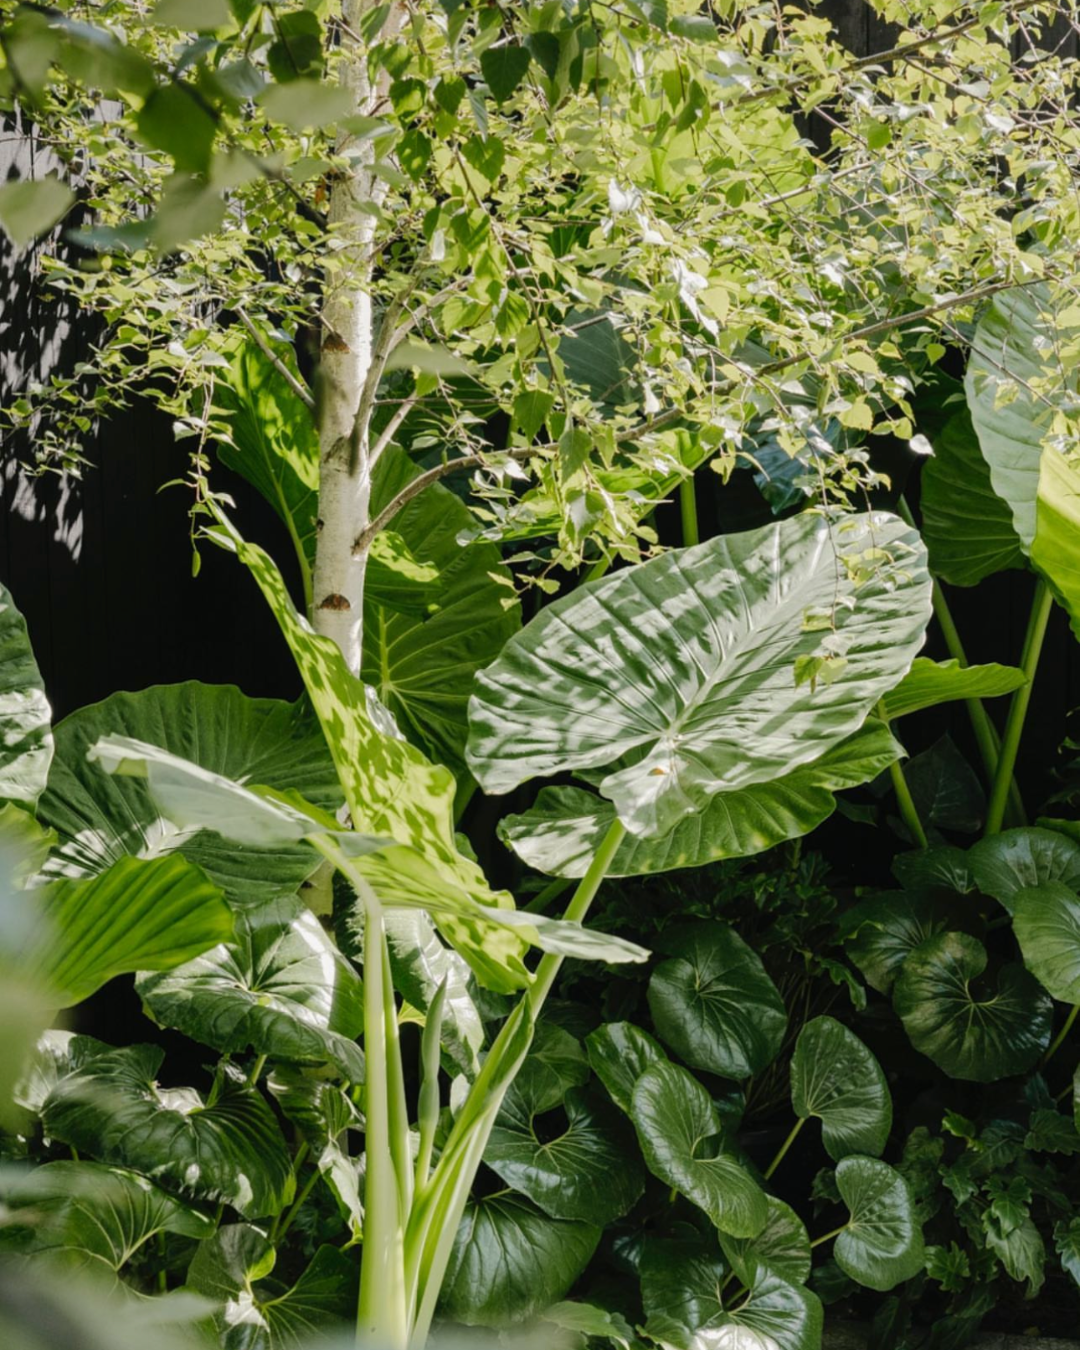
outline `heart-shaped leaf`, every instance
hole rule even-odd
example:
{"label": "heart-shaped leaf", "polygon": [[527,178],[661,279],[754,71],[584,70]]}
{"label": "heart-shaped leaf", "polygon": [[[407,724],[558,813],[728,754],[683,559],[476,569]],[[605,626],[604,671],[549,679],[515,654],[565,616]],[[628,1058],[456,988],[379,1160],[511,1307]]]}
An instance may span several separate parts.
{"label": "heart-shaped leaf", "polygon": [[[813,762],[775,780],[716,795],[701,813],[681,819],[667,835],[656,839],[625,836],[606,875],[631,876],[699,865],[722,858],[749,856],[811,831],[831,815],[836,806],[835,791],[866,783],[902,756],[903,750],[883,724],[871,719],[865,726]],[[529,812],[504,818],[498,833],[531,868],[555,876],[581,877],[615,818],[614,804],[578,787],[543,788]]]}
{"label": "heart-shaped leaf", "polygon": [[233,1053],[250,1049],[277,1059],[333,1063],[354,1083],[363,1080],[363,1055],[355,1042],[364,1024],[362,983],[349,961],[338,951],[315,917],[297,898],[282,898],[238,914],[234,939],[165,974],[144,976],[138,981],[137,990],[154,1019],[218,1050]]}
{"label": "heart-shaped leaf", "polygon": [[925,463],[921,483],[922,534],[928,549],[932,571],[952,585],[974,586],[986,577],[1007,569],[1022,568],[1024,561],[1008,504],[996,493],[967,408],[957,411],[932,438],[934,453]]}
{"label": "heart-shaped leaf", "polygon": [[312,1158],[337,1200],[343,1216],[350,1225],[353,1238],[360,1241],[363,1234],[362,1174],[359,1157],[349,1153],[348,1132],[362,1130],[363,1118],[349,1096],[342,1088],[311,1071],[277,1065],[267,1081],[267,1086],[285,1117],[295,1124],[310,1147]]}
{"label": "heart-shaped leaf", "polygon": [[685,1069],[670,1063],[656,1063],[646,1070],[634,1086],[631,1113],[647,1166],[660,1179],[703,1209],[718,1229],[735,1237],[753,1237],[762,1230],[768,1217],[766,1195],[733,1154],[724,1152],[721,1120],[706,1090]]}
{"label": "heart-shaped leaf", "polygon": [[667,1057],[658,1042],[646,1032],[630,1023],[604,1023],[589,1035],[585,1042],[590,1065],[616,1104],[625,1112],[631,1112],[633,1089],[638,1079],[652,1064],[666,1061]]}
{"label": "heart-shaped leaf", "polygon": [[924,887],[942,887],[960,894],[966,894],[975,888],[968,863],[968,854],[963,850],[949,844],[900,854],[893,861],[892,870],[897,878],[906,889],[915,890]]}
{"label": "heart-shaped leaf", "polygon": [[768,1215],[764,1228],[753,1238],[737,1239],[724,1234],[720,1235],[721,1247],[738,1278],[749,1288],[752,1283],[755,1265],[767,1267],[785,1279],[798,1284],[806,1284],[811,1268],[811,1245],[806,1229],[798,1215],[784,1202],[770,1195],[768,1200]]}
{"label": "heart-shaped leaf", "polygon": [[1005,965],[997,974],[996,985],[982,979],[987,965],[987,952],[979,941],[963,933],[948,932],[931,937],[908,956],[893,989],[894,1005],[914,1046],[950,1076],[970,1081],[991,1082],[1027,1070],[1036,1063],[1049,1042],[1053,1002],[1033,977],[1020,965]]}
{"label": "heart-shaped leaf", "polygon": [[1080,1003],[1080,901],[1075,890],[1059,881],[1047,881],[1038,886],[1022,888],[1012,894],[1013,928],[1028,969],[1053,998],[1072,1004]]}
{"label": "heart-shaped leaf", "polygon": [[504,1194],[468,1202],[451,1254],[441,1295],[441,1311],[448,1321],[467,1325],[500,1326],[528,1319],[565,1296],[586,1267],[600,1241],[601,1229],[585,1222],[552,1219],[522,1197]]}
{"label": "heart-shaped leaf", "polygon": [[178,856],[150,859],[121,858],[100,875],[84,880],[61,881],[19,893],[13,898],[27,919],[20,960],[24,970],[41,985],[53,1007],[68,1007],[85,999],[113,977],[142,969],[170,970],[232,935],[234,918],[218,887],[197,867]]}
{"label": "heart-shaped leaf", "polygon": [[684,1350],[699,1330],[717,1324],[723,1313],[722,1291],[728,1272],[714,1238],[703,1238],[691,1228],[686,1237],[646,1236],[639,1265],[642,1302],[647,1317],[646,1332],[652,1339]]}
{"label": "heart-shaped leaf", "polygon": [[689,1342],[688,1350],[780,1350],[813,1350],[820,1345],[823,1325],[823,1313],[820,1301],[814,1293],[762,1264],[753,1264],[747,1269],[750,1277],[749,1295],[736,1306],[722,1313],[715,1325],[699,1330]]}
{"label": "heart-shaped leaf", "polygon": [[908,955],[929,938],[958,927],[961,919],[955,894],[929,889],[914,889],[900,892],[886,892],[860,902],[844,915],[842,928],[846,951],[872,988],[882,993],[889,993]]}
{"label": "heart-shaped leaf", "polygon": [[1035,827],[1025,827],[1003,831],[978,842],[968,851],[968,862],[979,890],[999,901],[1009,912],[1013,912],[1015,895],[1021,889],[1041,886],[1044,882],[1058,882],[1073,890],[1080,889],[1080,843],[1054,830]]}
{"label": "heart-shaped leaf", "polygon": [[904,1177],[880,1160],[853,1156],[841,1160],[835,1172],[837,1187],[850,1215],[847,1225],[836,1239],[832,1255],[841,1269],[860,1284],[881,1292],[890,1290],[897,1284],[914,1276],[923,1267],[924,1251],[922,1231],[916,1216],[910,1191]]}
{"label": "heart-shaped leaf", "polygon": [[820,1117],[823,1142],[831,1158],[837,1160],[854,1153],[878,1156],[884,1149],[892,1126],[892,1103],[886,1079],[875,1057],[853,1033],[830,1016],[821,1016],[807,1023],[800,1032],[791,1064],[791,1092],[793,1109],[799,1118]]}
{"label": "heart-shaped leaf", "polygon": [[124,736],[156,746],[231,782],[267,784],[281,791],[293,790],[322,810],[333,811],[341,804],[341,790],[320,728],[296,707],[275,700],[250,699],[233,687],[189,683],[118,694],[68,716],[56,729],[56,753],[39,811],[40,819],[57,830],[61,842],[46,868],[47,874],[67,876],[95,875],[123,856],[155,856],[175,850],[201,867],[234,904],[247,905],[282,894],[294,894],[320,861],[305,843],[241,849],[210,830],[182,830],[166,819],[153,799],[146,779],[121,775],[110,776],[86,757],[92,746],[106,736]]}
{"label": "heart-shaped leaf", "polygon": [[0,1250],[48,1255],[96,1271],[118,1272],[148,1239],[163,1230],[200,1241],[214,1234],[214,1219],[170,1195],[136,1173],[91,1162],[58,1161],[39,1166],[21,1176],[5,1190],[4,1202],[8,1209],[6,1226],[0,1230]]}
{"label": "heart-shaped leaf", "polygon": [[[576,769],[611,768],[599,786],[631,833],[665,835],[681,818],[704,810],[715,794],[773,780],[819,757],[862,725],[876,701],[902,678],[922,642],[930,605],[924,553],[915,533],[892,516],[850,516],[837,528],[805,514],[745,534],[725,536],[612,574],[548,605],[479,677],[470,708],[469,764],[484,790],[501,794],[532,777]],[[830,667],[829,681],[796,680],[796,662],[819,655],[821,635],[806,616],[828,614],[832,646],[845,649]]]}
{"label": "heart-shaped leaf", "polygon": [[358,1284],[358,1268],[340,1249],[327,1245],[319,1247],[311,1262],[291,1288],[269,1278],[277,1260],[274,1246],[260,1231],[247,1225],[224,1225],[211,1240],[200,1245],[188,1269],[188,1284],[192,1289],[213,1299],[222,1308],[215,1318],[222,1350],[285,1350],[309,1343],[320,1331],[354,1318]]}
{"label": "heart-shaped leaf", "polygon": [[561,1103],[566,1122],[564,1130],[551,1139],[550,1116],[542,1139],[537,1132],[536,1118],[560,1105],[514,1081],[507,1094],[484,1153],[484,1161],[513,1189],[527,1197],[552,1218],[581,1220],[604,1226],[628,1212],[644,1190],[644,1177],[632,1132],[625,1120],[611,1105],[578,1087],[567,1092]]}
{"label": "heart-shaped leaf", "polygon": [[702,922],[680,926],[664,936],[663,949],[672,956],[656,967],[649,984],[648,1001],[658,1035],[691,1067],[742,1080],[762,1070],[777,1055],[786,1030],[787,1017],[783,1002],[758,957],[733,929],[720,923]]}
{"label": "heart-shaped leaf", "polygon": [[956,659],[941,662],[919,657],[914,661],[911,669],[898,686],[887,694],[881,702],[882,716],[888,721],[950,701],[996,697],[1013,692],[1027,682],[1023,672],[1017,668],[994,664],[963,667]]}
{"label": "heart-shaped leaf", "polygon": [[[0,584],[0,802],[15,802],[31,809],[36,804],[45,786],[53,751],[50,707],[45,695],[43,682],[31,648],[24,619],[16,608],[9,592]],[[31,188],[43,186],[29,183],[16,186]]]}
{"label": "heart-shaped leaf", "polygon": [[293,1196],[294,1182],[289,1154],[273,1113],[259,1094],[230,1076],[211,1105],[190,1089],[161,1089],[154,1080],[165,1053],[156,1046],[137,1045],[96,1054],[54,1086],[40,1112],[47,1133],[100,1161],[132,1169],[157,1182],[208,1201],[228,1203],[248,1218],[277,1214]]}

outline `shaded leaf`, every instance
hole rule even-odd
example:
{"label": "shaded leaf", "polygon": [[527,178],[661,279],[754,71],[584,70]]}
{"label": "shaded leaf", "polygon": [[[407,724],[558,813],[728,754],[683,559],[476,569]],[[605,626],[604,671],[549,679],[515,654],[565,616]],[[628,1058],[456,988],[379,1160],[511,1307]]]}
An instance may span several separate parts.
{"label": "shaded leaf", "polygon": [[[25,247],[40,235],[45,234],[63,217],[75,200],[75,195],[67,185],[50,174],[40,179],[8,182],[0,186],[0,225],[16,248]],[[7,595],[6,591],[0,590],[0,595]]]}
{"label": "shaded leaf", "polygon": [[923,1268],[924,1254],[923,1238],[906,1181],[898,1172],[879,1160],[852,1156],[841,1161],[836,1170],[837,1187],[850,1215],[847,1225],[837,1238],[833,1250],[834,1259],[843,1271],[863,1286],[883,1292],[918,1273]]}
{"label": "shaded leaf", "polygon": [[666,1061],[666,1056],[660,1045],[651,1035],[630,1023],[605,1023],[589,1035],[585,1042],[590,1065],[616,1104],[625,1112],[631,1112],[633,1089],[638,1079],[652,1064]]}
{"label": "shaded leaf", "polygon": [[786,1279],[798,1284],[806,1284],[811,1270],[811,1247],[806,1229],[798,1215],[784,1202],[771,1195],[767,1197],[768,1214],[764,1228],[752,1238],[737,1239],[721,1233],[720,1244],[736,1275],[748,1288],[751,1284],[755,1265],[766,1267]]}
{"label": "shaded leaf", "polygon": [[1025,965],[1053,998],[1072,1004],[1080,1003],[1080,899],[1073,889],[1059,881],[1046,881],[1039,885],[1020,889],[1012,894],[1013,929],[1022,952]]}
{"label": "shaded leaf", "polygon": [[1080,843],[1057,831],[1034,826],[1003,831],[980,841],[969,850],[968,859],[974,880],[980,891],[996,899],[1012,914],[1015,906],[1015,896],[1020,889],[1038,887],[1047,882],[1061,883],[1073,890],[1080,889]]}
{"label": "shaded leaf", "polygon": [[886,695],[882,701],[883,717],[889,721],[942,703],[965,699],[978,699],[1001,696],[1012,692],[1027,682],[1023,672],[1017,668],[994,664],[963,667],[957,660],[935,661],[920,657],[915,660],[911,669],[898,686]]}
{"label": "shaded leaf", "polygon": [[791,1093],[793,1110],[799,1118],[818,1117],[822,1120],[822,1137],[826,1150],[835,1161],[853,1153],[877,1156],[883,1152],[892,1126],[892,1103],[886,1079],[875,1057],[853,1033],[831,1017],[820,1016],[805,1024],[799,1035],[791,1065]]}
{"label": "shaded leaf", "polygon": [[[36,804],[45,786],[53,753],[50,707],[45,695],[43,681],[31,648],[24,619],[15,606],[9,592],[0,585],[0,802],[14,802],[30,809]],[[10,189],[3,187],[0,191],[0,210],[2,206],[2,194]]]}
{"label": "shaded leaf", "polygon": [[908,955],[928,939],[958,927],[961,920],[955,896],[925,888],[900,892],[888,892],[861,901],[845,914],[842,922],[845,950],[871,987],[881,993],[889,993]]}

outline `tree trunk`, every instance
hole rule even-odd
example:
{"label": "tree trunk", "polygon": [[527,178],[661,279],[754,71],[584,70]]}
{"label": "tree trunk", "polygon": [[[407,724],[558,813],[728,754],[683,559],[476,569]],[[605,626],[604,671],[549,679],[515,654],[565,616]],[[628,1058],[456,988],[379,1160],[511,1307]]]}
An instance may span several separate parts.
{"label": "tree trunk", "polygon": [[[357,426],[357,412],[372,362],[374,340],[371,286],[376,217],[363,208],[384,196],[385,187],[373,172],[373,143],[342,131],[337,150],[350,156],[352,168],[333,185],[328,216],[341,247],[333,256],[334,268],[328,271],[323,307],[318,385],[320,453],[319,523],[313,587],[313,623],[317,632],[335,640],[355,674],[359,674],[362,650],[363,604],[367,550],[354,557],[354,542],[369,521],[371,487],[369,419]],[[388,77],[383,70],[373,81],[369,76],[366,48],[359,34],[363,17],[373,6],[369,0],[343,0],[342,82],[351,92],[356,115],[373,116],[386,95]],[[394,3],[377,40],[393,40],[406,16],[403,5]]]}

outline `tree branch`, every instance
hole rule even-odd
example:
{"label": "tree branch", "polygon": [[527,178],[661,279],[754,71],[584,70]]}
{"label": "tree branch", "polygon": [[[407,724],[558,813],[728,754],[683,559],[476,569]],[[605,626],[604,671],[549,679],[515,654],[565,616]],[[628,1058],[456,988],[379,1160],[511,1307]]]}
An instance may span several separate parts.
{"label": "tree branch", "polygon": [[263,335],[241,306],[234,306],[235,312],[261,351],[293,391],[313,413],[316,407],[315,399],[310,392],[290,370],[281,358],[276,355]]}

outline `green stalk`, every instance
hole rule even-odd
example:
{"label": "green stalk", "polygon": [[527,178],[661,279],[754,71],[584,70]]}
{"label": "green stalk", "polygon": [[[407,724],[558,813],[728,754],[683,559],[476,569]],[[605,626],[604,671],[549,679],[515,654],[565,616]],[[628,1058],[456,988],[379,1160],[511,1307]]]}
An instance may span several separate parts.
{"label": "green stalk", "polygon": [[807,1118],[799,1117],[763,1175],[766,1181],[770,1179],[781,1163],[803,1127]]}
{"label": "green stalk", "polygon": [[570,878],[556,877],[538,892],[523,908],[529,913],[546,912],[548,904],[566,891],[571,884]]}
{"label": "green stalk", "polygon": [[421,1073],[418,1100],[418,1118],[419,1144],[415,1169],[415,1193],[423,1192],[428,1182],[440,1110],[439,1076],[441,1056],[441,1035],[448,979],[444,977],[428,1009],[421,1044]]}
{"label": "green stalk", "polygon": [[1043,1057],[1042,1064],[1045,1065],[1055,1054],[1067,1037],[1080,1011],[1080,1005],[1073,1005],[1064,1023]]}
{"label": "green stalk", "polygon": [[836,1237],[847,1229],[849,1225],[846,1223],[825,1234],[824,1234],[810,1242],[811,1248],[815,1248]]}
{"label": "green stalk", "polygon": [[1013,775],[1032,689],[1053,602],[1053,597],[1044,579],[1040,578],[1034,595],[1022,652],[1020,665],[1027,682],[1013,693],[1002,741],[1001,754],[993,783],[984,835],[990,836],[999,832],[1002,828],[1010,781]]}
{"label": "green stalk", "polygon": [[682,539],[683,548],[699,544],[699,533],[694,476],[690,475],[679,485],[679,493]]}
{"label": "green stalk", "polygon": [[[889,771],[901,817],[921,850],[928,848],[928,840],[901,766],[898,760],[889,765]],[[884,704],[880,702],[877,707],[878,716],[888,725]]]}
{"label": "green stalk", "polygon": [[404,1283],[403,1240],[398,1179],[391,1135],[391,1076],[387,1043],[385,977],[385,935],[381,904],[366,883],[361,893],[365,913],[364,954],[366,1158],[364,1244],[357,1317],[357,1338],[360,1343],[372,1342],[388,1350],[405,1350],[409,1336]]}
{"label": "green stalk", "polygon": [[395,1000],[388,946],[384,935],[382,943],[384,1018],[387,1052],[387,1082],[389,1105],[390,1144],[399,1193],[399,1214],[408,1216],[413,1194],[413,1171],[410,1147],[409,1114],[405,1086],[399,1034],[398,1012]]}

